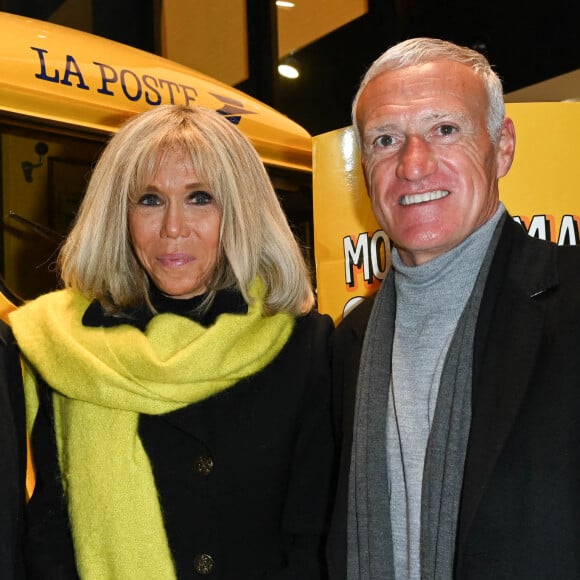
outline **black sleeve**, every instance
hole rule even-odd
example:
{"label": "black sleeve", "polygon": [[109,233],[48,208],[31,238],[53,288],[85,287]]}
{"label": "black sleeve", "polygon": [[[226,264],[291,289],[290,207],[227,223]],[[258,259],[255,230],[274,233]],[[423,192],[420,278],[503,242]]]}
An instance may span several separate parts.
{"label": "black sleeve", "polygon": [[333,336],[331,351],[332,385],[332,406],[333,422],[339,457],[336,490],[326,551],[330,580],[346,580],[346,559],[347,539],[346,535],[347,517],[348,486],[351,450],[353,437],[353,424],[357,382],[364,336],[374,301],[374,295],[367,299],[346,317],[338,327]]}
{"label": "black sleeve", "polygon": [[333,325],[330,317],[317,315],[317,324],[309,345],[305,345],[305,352],[310,353],[310,371],[299,435],[296,445],[284,516],[284,525],[289,539],[287,568],[271,576],[268,580],[322,580],[327,578],[324,554],[324,546],[333,491],[335,455],[330,408],[330,359],[329,346]]}
{"label": "black sleeve", "polygon": [[72,540],[60,472],[54,426],[54,417],[51,390],[43,381],[38,379],[40,405],[32,433],[31,445],[36,471],[36,484],[34,492],[27,506],[27,524],[26,557],[28,578],[35,580],[77,580],[77,576]]}
{"label": "black sleeve", "polygon": [[26,464],[26,440],[24,402],[21,370],[18,353],[9,327],[0,320],[0,534],[0,578],[7,580],[24,578],[24,565],[23,550]]}

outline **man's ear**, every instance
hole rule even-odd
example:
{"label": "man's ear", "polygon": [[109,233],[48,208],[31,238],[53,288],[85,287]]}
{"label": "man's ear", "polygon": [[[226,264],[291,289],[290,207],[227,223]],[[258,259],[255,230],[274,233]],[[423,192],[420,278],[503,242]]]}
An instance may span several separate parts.
{"label": "man's ear", "polygon": [[508,172],[512,164],[514,158],[516,141],[515,128],[512,120],[506,117],[502,123],[496,147],[497,169],[497,177],[498,179],[505,176]]}

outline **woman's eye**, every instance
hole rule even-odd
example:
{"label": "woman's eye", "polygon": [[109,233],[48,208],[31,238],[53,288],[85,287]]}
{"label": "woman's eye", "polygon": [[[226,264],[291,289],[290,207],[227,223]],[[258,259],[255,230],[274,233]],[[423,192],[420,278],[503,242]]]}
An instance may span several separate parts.
{"label": "woman's eye", "polygon": [[190,202],[196,205],[205,205],[209,204],[213,202],[213,196],[209,193],[205,191],[199,190],[201,191],[195,191],[190,194],[189,198]]}
{"label": "woman's eye", "polygon": [[161,201],[158,195],[153,193],[145,193],[139,197],[137,201],[137,205],[150,206],[160,205]]}

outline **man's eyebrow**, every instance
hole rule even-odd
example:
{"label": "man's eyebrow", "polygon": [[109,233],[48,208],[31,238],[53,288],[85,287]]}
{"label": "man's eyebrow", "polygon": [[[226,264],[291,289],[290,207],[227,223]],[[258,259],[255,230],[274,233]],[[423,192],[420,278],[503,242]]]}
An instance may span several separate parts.
{"label": "man's eyebrow", "polygon": [[[424,111],[416,117],[417,124],[434,124],[444,122],[452,122],[463,126],[468,125],[471,121],[471,117],[463,112],[450,110],[443,111],[437,110],[432,110],[428,111]],[[381,135],[401,131],[400,124],[396,121],[389,121],[381,122],[380,120],[375,124],[371,125],[367,128],[363,129],[361,133],[362,139],[366,143]]]}
{"label": "man's eyebrow", "polygon": [[380,124],[373,125],[369,127],[364,129],[363,134],[365,136],[370,135],[374,135],[391,132],[392,131],[397,130],[397,123],[378,123]]}
{"label": "man's eyebrow", "polygon": [[418,117],[419,121],[427,121],[436,122],[447,121],[463,122],[469,119],[467,115],[462,112],[458,111],[428,111]]}
{"label": "man's eyebrow", "polygon": [[[458,111],[425,111],[418,115],[416,119],[420,122],[437,122],[449,120],[450,121],[460,122],[469,120],[469,116],[462,112]],[[373,134],[398,130],[401,127],[397,121],[379,122],[376,124],[370,125],[369,127],[364,129],[364,134]]]}

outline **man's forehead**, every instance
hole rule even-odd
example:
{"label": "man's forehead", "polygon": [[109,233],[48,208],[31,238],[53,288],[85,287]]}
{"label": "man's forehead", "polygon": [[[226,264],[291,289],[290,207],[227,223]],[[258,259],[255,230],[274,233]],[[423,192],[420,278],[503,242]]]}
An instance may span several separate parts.
{"label": "man's forehead", "polygon": [[375,97],[381,94],[397,95],[401,97],[412,97],[418,93],[425,91],[434,95],[438,94],[445,95],[450,89],[458,94],[487,92],[483,79],[472,70],[469,66],[449,60],[439,60],[432,62],[407,66],[395,69],[384,69],[379,71],[367,84],[363,89],[360,96],[360,101]]}
{"label": "man's forehead", "polygon": [[451,61],[435,61],[437,62],[410,66],[399,69],[382,71],[368,83],[361,93],[357,108],[358,123],[377,125],[377,120],[381,120],[384,124],[401,121],[406,115],[422,122],[436,122],[447,118],[462,122],[486,109],[487,101],[487,93],[483,81],[467,66]]}

